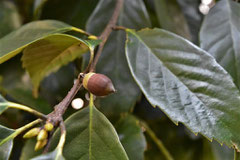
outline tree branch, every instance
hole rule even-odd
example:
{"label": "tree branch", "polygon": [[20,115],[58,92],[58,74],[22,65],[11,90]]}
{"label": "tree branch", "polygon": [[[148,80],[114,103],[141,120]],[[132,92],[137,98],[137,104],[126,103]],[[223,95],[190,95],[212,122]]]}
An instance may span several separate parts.
{"label": "tree branch", "polygon": [[92,64],[90,68],[90,71],[94,71],[95,69],[101,54],[103,50],[105,44],[109,36],[113,29],[113,28],[116,24],[122,7],[124,2],[124,0],[117,0],[117,2],[115,8],[115,9],[111,18],[106,27],[100,36],[99,39],[103,40],[102,41],[99,45],[96,55]]}
{"label": "tree branch", "polygon": [[[77,80],[75,82],[73,86],[66,96],[59,104],[54,107],[54,111],[48,115],[47,116],[47,121],[51,123],[55,126],[58,126],[61,121],[62,121],[62,117],[69,105],[79,90],[82,86],[82,80],[84,76],[84,74],[82,73],[80,73]],[[99,46],[95,57],[89,68],[90,71],[94,71],[97,63],[102,52],[104,46],[109,36],[117,22],[121,9],[123,5],[124,0],[117,0],[117,2],[112,16],[109,22],[100,36],[99,39],[103,40],[102,41]]]}

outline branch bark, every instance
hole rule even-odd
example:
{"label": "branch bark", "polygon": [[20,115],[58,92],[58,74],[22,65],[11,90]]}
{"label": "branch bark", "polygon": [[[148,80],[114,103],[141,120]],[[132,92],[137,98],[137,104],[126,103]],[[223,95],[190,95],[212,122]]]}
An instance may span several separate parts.
{"label": "branch bark", "polygon": [[124,0],[117,0],[117,2],[115,8],[115,9],[111,18],[109,22],[106,27],[102,33],[99,37],[102,41],[99,45],[96,55],[92,64],[90,68],[90,72],[95,71],[96,66],[103,50],[105,44],[108,38],[113,30],[114,26],[116,26],[119,15],[124,2]]}
{"label": "branch bark", "polygon": [[[51,123],[55,126],[58,126],[62,119],[62,117],[69,105],[75,96],[82,86],[82,83],[83,75],[80,73],[77,80],[75,82],[73,86],[66,96],[59,104],[54,107],[54,111],[48,115],[47,116],[47,121]],[[124,0],[117,0],[117,2],[112,16],[104,30],[100,36],[99,39],[103,40],[102,41],[99,46],[95,57],[89,69],[90,71],[94,71],[97,63],[102,52],[104,46],[110,34],[113,30],[113,27],[116,26],[117,20],[119,16],[120,12],[124,2]]]}

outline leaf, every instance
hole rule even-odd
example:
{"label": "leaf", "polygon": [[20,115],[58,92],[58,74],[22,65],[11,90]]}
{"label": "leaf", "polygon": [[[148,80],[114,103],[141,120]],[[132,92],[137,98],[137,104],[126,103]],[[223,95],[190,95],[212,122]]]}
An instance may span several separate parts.
{"label": "leaf", "polygon": [[231,77],[227,73],[220,65],[216,63],[215,59],[207,53],[190,42],[176,35],[160,29],[146,29],[138,32],[131,30],[127,30],[128,40],[126,46],[126,54],[132,74],[139,86],[148,100],[153,106],[157,106],[169,116],[176,124],[180,122],[184,124],[196,134],[200,132],[201,134],[210,139],[215,139],[221,143],[225,143],[229,146],[234,146],[239,150],[240,142],[239,134],[240,130],[238,123],[240,120],[240,109],[239,111],[240,97],[239,92],[232,81]]}
{"label": "leaf", "polygon": [[[12,139],[10,140],[5,143],[1,145],[0,146],[0,159],[3,160],[8,160],[10,156],[13,145],[13,141]],[[10,129],[0,125],[0,143],[6,138],[9,136],[13,133],[14,133],[14,130]]]}
{"label": "leaf", "polygon": [[58,152],[58,148],[52,152],[49,153],[44,155],[41,155],[30,160],[65,160],[65,159],[62,155],[62,154]]}
{"label": "leaf", "polygon": [[116,128],[117,131],[121,142],[124,148],[125,149],[130,160],[143,160],[144,158],[144,151],[146,148],[146,140],[142,130],[140,126],[139,127],[139,122],[135,117],[131,115],[127,115],[126,117],[123,117],[117,125]]}
{"label": "leaf", "polygon": [[42,154],[42,150],[36,151],[34,149],[37,141],[35,140],[37,139],[30,139],[26,141],[22,149],[21,153],[20,160],[28,160],[34,157],[38,156]]}
{"label": "leaf", "polygon": [[178,3],[181,8],[181,10],[183,13],[187,22],[189,27],[188,27],[191,33],[192,40],[195,44],[199,44],[199,32],[203,17],[199,10],[199,6],[201,3],[201,1],[197,0],[177,0]]}
{"label": "leaf", "polygon": [[47,37],[43,39],[33,43],[26,48],[23,52],[22,60],[23,62],[23,67],[27,69],[28,73],[29,73],[34,87],[33,90],[35,97],[37,93],[41,80],[52,72],[57,71],[62,65],[66,65],[67,64],[88,51],[88,45],[82,40],[69,35],[59,34],[55,34]]}
{"label": "leaf", "polygon": [[17,30],[0,39],[0,64],[4,62],[13,57],[19,53],[26,47],[30,44],[38,40],[45,38],[50,35],[57,33],[60,33],[70,31],[75,29],[75,28],[65,23],[53,20],[45,20],[41,21],[35,21],[27,24],[23,26]]}
{"label": "leaf", "polygon": [[10,32],[15,29],[19,27],[20,27],[21,23],[20,17],[19,15],[16,7],[12,2],[8,1],[1,1],[0,4],[0,20],[1,18],[0,25],[0,37],[2,37]]}
{"label": "leaf", "polygon": [[0,93],[0,116],[8,107],[7,102],[8,101],[4,99]]}
{"label": "leaf", "polygon": [[[118,92],[105,98],[100,100],[99,106],[102,111],[107,114],[112,115],[116,115],[122,112],[128,112],[135,104],[140,95],[140,92],[133,79],[131,78],[129,70],[127,66],[127,62],[124,55],[124,45],[125,35],[120,31],[116,32],[112,32],[110,37],[107,42],[104,48],[96,68],[97,72],[107,75],[112,81],[117,91]],[[123,7],[118,20],[118,25],[124,26],[126,27],[139,29],[143,27],[150,27],[151,25],[147,11],[144,4],[142,0],[125,0]],[[106,0],[100,0],[96,8],[90,17],[87,24],[87,30],[91,33],[98,35],[103,31],[111,16],[113,12],[116,1],[112,0],[104,1]]]}
{"label": "leaf", "polygon": [[177,0],[154,0],[154,4],[156,12],[158,19],[158,21],[161,26],[161,28],[168,30],[184,37],[190,40],[191,38],[191,36],[189,30],[188,25],[182,12],[177,2]]}
{"label": "leaf", "polygon": [[[44,19],[54,19],[59,20],[77,27],[81,28],[85,28],[86,24],[86,22],[88,18],[94,9],[98,1],[99,0],[67,0],[69,1],[64,0],[60,0],[54,1],[48,0],[45,4],[43,8],[41,18]],[[64,14],[60,14],[58,13],[63,13],[64,11]]]}
{"label": "leaf", "polygon": [[[128,160],[127,156],[119,140],[116,132],[114,128],[105,116],[101,113],[93,106],[91,107],[87,107],[77,112],[71,116],[65,121],[66,129],[67,133],[66,140],[63,150],[63,154],[66,159],[76,160],[83,159],[83,160],[87,159],[91,160],[95,159],[102,160]],[[59,129],[55,135],[54,133],[54,144],[57,144],[59,135],[60,135]]]}
{"label": "leaf", "polygon": [[200,34],[200,38],[201,48],[207,51],[216,58],[217,62],[225,68],[233,78],[236,85],[240,88],[240,68],[239,70],[240,62],[240,58],[239,60],[240,52],[240,18],[239,20],[240,12],[240,4],[236,2],[228,0],[222,0],[217,3],[210,11],[208,15],[205,18],[201,28]]}

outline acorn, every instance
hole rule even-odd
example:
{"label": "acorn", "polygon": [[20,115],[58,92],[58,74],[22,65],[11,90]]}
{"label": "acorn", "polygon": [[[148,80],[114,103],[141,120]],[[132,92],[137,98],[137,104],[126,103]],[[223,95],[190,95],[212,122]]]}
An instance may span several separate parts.
{"label": "acorn", "polygon": [[106,76],[102,74],[92,73],[94,72],[90,72],[84,76],[83,81],[83,85],[85,89],[86,89],[93,94],[97,96],[105,96],[115,92],[116,91],[113,85],[111,80]]}

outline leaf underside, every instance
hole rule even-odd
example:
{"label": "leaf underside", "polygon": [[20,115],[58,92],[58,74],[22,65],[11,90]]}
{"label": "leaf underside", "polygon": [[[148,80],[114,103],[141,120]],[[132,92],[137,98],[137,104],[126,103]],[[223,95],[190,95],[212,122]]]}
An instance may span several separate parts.
{"label": "leaf underside", "polygon": [[33,43],[30,45],[25,49],[24,49],[22,58],[23,66],[27,70],[30,75],[34,88],[34,94],[37,95],[37,91],[40,83],[42,79],[51,73],[58,70],[60,67],[67,64],[88,51],[88,47],[86,43],[82,40],[69,35],[63,34],[54,34],[56,35],[51,35],[46,38],[43,39]]}
{"label": "leaf underside", "polygon": [[66,32],[72,30],[74,27],[71,26],[62,22],[61,22],[54,20],[44,20],[40,21],[36,21],[29,23],[25,25],[13,32],[0,39],[0,64],[4,62],[13,57],[19,53],[27,46],[32,43],[36,41],[44,38],[52,34]]}
{"label": "leaf underside", "polygon": [[146,97],[153,106],[157,106],[163,110],[175,123],[181,122],[196,134],[200,133],[210,139],[215,139],[221,143],[225,143],[230,146],[240,149],[240,136],[239,138],[240,128],[239,124],[240,118],[240,95],[231,78],[223,68],[209,54],[188,41],[176,35],[160,29],[147,29],[137,32],[130,30],[127,31],[128,40],[126,44],[126,54],[131,71],[133,76]]}

